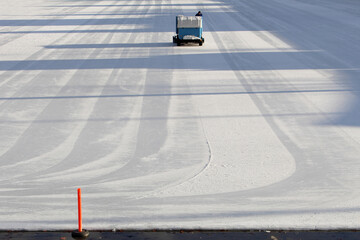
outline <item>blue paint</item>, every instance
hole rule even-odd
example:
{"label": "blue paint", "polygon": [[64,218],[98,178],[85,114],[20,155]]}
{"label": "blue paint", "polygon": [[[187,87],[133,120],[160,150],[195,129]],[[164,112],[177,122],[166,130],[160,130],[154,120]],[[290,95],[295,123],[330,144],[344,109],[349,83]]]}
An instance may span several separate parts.
{"label": "blue paint", "polygon": [[189,35],[190,35],[200,38],[202,37],[202,28],[179,28],[178,27],[177,32],[179,39],[183,39],[184,36]]}

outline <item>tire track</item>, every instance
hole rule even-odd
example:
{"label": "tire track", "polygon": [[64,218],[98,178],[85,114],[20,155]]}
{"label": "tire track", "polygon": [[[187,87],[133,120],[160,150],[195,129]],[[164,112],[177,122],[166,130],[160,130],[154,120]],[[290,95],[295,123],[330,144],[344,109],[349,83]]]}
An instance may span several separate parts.
{"label": "tire track", "polygon": [[[32,89],[39,87],[36,83],[42,78],[46,79],[47,74],[49,74],[47,71],[39,71],[31,72],[24,70],[19,72],[15,71],[8,71],[0,76],[1,79],[7,79],[3,81],[0,90],[2,96],[6,96],[8,98],[20,98],[29,94],[30,91],[31,95],[33,93]],[[35,108],[33,100],[32,103],[28,101],[20,104],[15,101],[5,100],[7,101],[1,101],[0,107],[3,115],[7,114],[3,112],[7,109],[12,112],[16,109],[20,108],[19,111],[26,109],[31,112],[27,113],[25,112],[25,117],[30,117],[36,119],[36,117],[42,113],[37,111],[45,108],[51,101],[50,100],[44,101],[36,101],[35,104],[41,104],[40,106]],[[49,51],[49,53],[44,56],[44,51],[43,49],[31,55],[28,59],[41,59],[45,58],[52,59],[66,57],[66,53],[59,56],[55,54],[56,50]],[[61,84],[65,87],[70,78],[62,80],[63,82],[56,80],[55,79],[54,84]],[[78,40],[76,41],[81,42],[88,37],[86,35],[79,39],[74,36],[74,37],[71,41]],[[23,126],[22,132],[26,130],[30,125],[30,121],[27,125]],[[56,44],[62,41],[62,39],[58,39],[51,44]],[[16,132],[19,138],[21,132],[16,131],[12,131],[12,134]],[[62,72],[63,76],[67,77],[67,72],[66,70]],[[59,90],[55,89],[55,91],[51,94],[59,94]],[[14,142],[17,137],[11,137],[12,140],[9,142]],[[11,132],[4,134],[6,137]],[[50,80],[52,74],[50,73]],[[10,86],[3,86],[7,84]],[[105,11],[106,9],[102,10]],[[30,110],[35,109],[32,111]],[[11,120],[11,114],[10,117]]]}
{"label": "tire track", "polygon": [[[297,108],[302,110],[302,112],[310,112],[314,109],[320,113],[316,116],[322,118],[324,122],[329,122],[328,117],[318,109],[305,97],[299,94],[294,98],[286,98],[279,96],[274,97],[269,95],[259,96],[255,94],[248,94],[252,99],[275,134],[296,161],[296,172],[291,176],[277,183],[255,190],[246,192],[246,194],[252,193],[272,193],[276,190],[276,194],[284,194],[304,188],[308,190],[319,188],[333,184],[337,185],[341,185],[346,188],[343,184],[348,181],[336,170],[344,171],[341,163],[337,161],[345,147],[349,151],[348,161],[356,161],[351,153],[358,152],[356,145],[346,138],[340,129],[323,129],[318,126],[304,126],[304,119],[277,119],[271,116],[276,116],[276,111],[285,112],[290,112]],[[224,50],[224,57],[237,76],[246,91],[253,92],[257,90],[251,84],[259,79],[253,79],[250,74],[245,76],[239,69],[246,69],[238,59],[234,57],[235,55],[228,51],[220,36],[216,31],[211,31],[220,48]],[[267,75],[262,77],[270,85],[269,79],[281,79],[282,82],[288,84],[285,88],[290,89],[296,88],[275,69],[271,72],[271,76]],[[256,53],[258,60],[262,59],[262,65],[269,65],[266,69],[274,68],[264,59]],[[208,27],[213,30],[211,19]],[[305,143],[312,138],[311,145]],[[332,142],[326,140],[331,136]],[[301,59],[298,58],[291,61],[298,61]],[[327,159],[324,161],[316,161],[320,159]],[[276,108],[270,109],[276,105]],[[303,176],[307,176],[306,180]],[[300,106],[301,102],[304,105]],[[236,21],[238,19],[232,18]]]}
{"label": "tire track", "polygon": [[[58,100],[54,100],[49,103],[49,105],[44,109],[42,114],[37,117],[40,120],[35,120],[35,122],[38,121],[42,122],[41,121],[44,117],[41,117],[41,115],[44,116],[45,112],[50,110],[50,112],[57,108],[52,105],[57,104]],[[66,88],[70,85],[71,81],[73,82],[76,81],[79,76],[79,74],[82,74],[80,70],[79,73],[75,72],[71,79],[70,79],[65,86],[60,90],[58,94],[62,92],[66,92]],[[30,180],[28,179],[34,177],[36,178],[40,175],[45,173],[46,172],[47,174],[51,172],[51,170],[46,167],[42,166],[44,170],[45,169],[48,169],[44,172],[37,170],[36,174],[32,173],[26,178],[24,179]],[[102,49],[96,49],[89,57],[94,58],[102,52]],[[109,42],[112,37],[113,33],[109,35],[102,41],[102,44]],[[38,155],[40,156],[35,158],[36,159],[28,160],[29,161],[34,161],[32,160],[39,161],[43,161],[42,159],[42,155]],[[80,134],[85,126],[83,123],[83,126],[79,129],[78,130],[78,134]],[[97,100],[93,100],[92,106],[94,106],[95,103],[96,105]],[[14,165],[14,169],[19,170],[19,166]],[[73,144],[69,144],[71,145],[75,144],[77,138],[72,139],[74,140]],[[56,162],[52,162],[50,166],[55,164],[54,163]],[[60,166],[56,166],[54,171],[58,171],[55,169]],[[6,155],[4,155],[3,158],[5,157],[6,159]],[[53,152],[57,154],[57,151]],[[62,164],[64,163],[62,159]],[[24,167],[26,167],[26,162]],[[26,147],[26,143],[24,143],[25,145]],[[91,112],[90,110],[89,115]],[[106,85],[105,83],[104,86]],[[27,172],[29,171],[24,171]]]}
{"label": "tire track", "polygon": [[[85,169],[93,174],[82,177],[83,181],[86,177],[86,185],[90,185],[94,182],[95,183],[106,175],[119,171],[128,160],[122,163],[120,160],[125,159],[129,159],[130,155],[124,155],[124,148],[131,148],[128,139],[133,137],[135,126],[129,127],[134,124],[129,121],[114,123],[110,123],[111,129],[103,128],[103,131],[111,132],[115,138],[120,138],[121,142],[116,146],[112,146],[115,144],[107,143],[115,148],[105,155],[100,155],[95,151],[99,148],[93,143],[106,136],[97,136],[98,133],[92,130],[99,128],[91,121],[87,121],[77,139],[76,146],[63,161],[49,169],[40,177],[44,181],[54,181],[55,185],[58,180],[64,180],[71,181],[75,178],[79,177],[79,171],[84,171]],[[89,119],[98,116],[100,112],[106,116],[115,111],[124,112],[116,115],[113,120],[109,120],[104,122],[114,122],[128,111],[130,118],[137,118],[138,106],[141,99],[137,103],[125,100],[113,102],[115,101],[100,97],[96,102],[92,111],[89,115]],[[107,82],[103,84],[103,89],[99,96],[106,96],[109,88],[105,86],[113,86],[117,80],[116,78],[121,77],[122,73],[125,69],[117,68],[119,69],[113,69],[109,75]],[[131,57],[131,52],[124,49],[118,54],[123,58]],[[138,35],[134,32],[129,37],[127,42],[134,42]],[[82,158],[81,154],[87,151],[94,152],[87,159]],[[119,62],[121,67],[121,59],[115,59],[113,60]],[[137,10],[141,8],[141,3],[135,9]],[[144,13],[145,16],[150,9],[146,9]],[[98,132],[103,135],[106,132]],[[77,162],[76,166],[74,166],[74,162]],[[111,109],[109,111],[105,109]]]}

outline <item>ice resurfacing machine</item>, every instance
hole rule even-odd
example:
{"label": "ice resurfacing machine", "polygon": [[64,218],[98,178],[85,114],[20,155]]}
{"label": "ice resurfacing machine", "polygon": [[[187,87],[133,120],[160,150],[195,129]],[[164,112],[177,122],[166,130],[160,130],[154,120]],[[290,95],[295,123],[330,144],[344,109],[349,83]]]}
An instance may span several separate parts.
{"label": "ice resurfacing machine", "polygon": [[176,16],[176,34],[173,38],[173,43],[175,43],[179,46],[183,43],[188,43],[190,42],[197,43],[201,46],[203,45],[204,41],[204,39],[202,35],[203,30],[202,23],[202,17],[198,16],[186,16],[178,15],[180,16]]}

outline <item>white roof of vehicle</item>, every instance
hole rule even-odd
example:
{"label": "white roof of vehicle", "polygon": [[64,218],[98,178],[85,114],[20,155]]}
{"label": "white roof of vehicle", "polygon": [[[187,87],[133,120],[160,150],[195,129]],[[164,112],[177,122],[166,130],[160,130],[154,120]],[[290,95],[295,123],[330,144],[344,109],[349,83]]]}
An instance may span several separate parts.
{"label": "white roof of vehicle", "polygon": [[177,16],[177,28],[201,28],[202,26],[202,17],[194,16],[186,16],[181,15]]}

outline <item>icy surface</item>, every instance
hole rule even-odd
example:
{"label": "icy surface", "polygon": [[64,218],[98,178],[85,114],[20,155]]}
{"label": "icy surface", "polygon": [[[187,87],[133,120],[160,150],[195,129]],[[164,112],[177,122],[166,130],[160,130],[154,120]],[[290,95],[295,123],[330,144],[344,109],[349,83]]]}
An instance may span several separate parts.
{"label": "icy surface", "polygon": [[[360,228],[360,216],[360,2],[356,0],[260,0],[256,1],[238,0],[107,0],[2,0],[0,21],[0,229],[76,229],[76,188],[82,187],[84,224],[86,229],[213,228],[238,229],[261,228],[283,229]],[[175,31],[175,15],[193,16],[198,10],[202,10],[205,44],[202,48],[196,45],[174,46],[171,41]]]}

